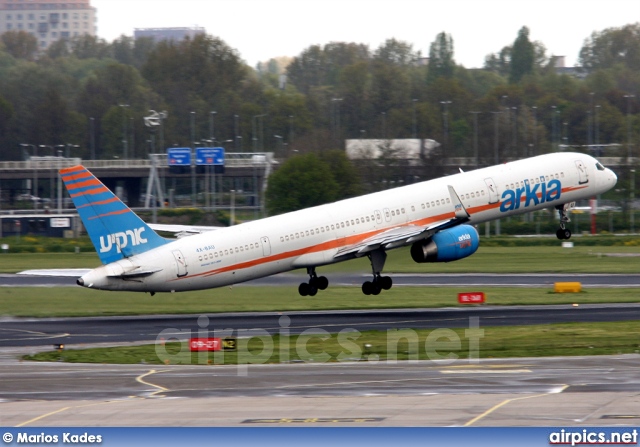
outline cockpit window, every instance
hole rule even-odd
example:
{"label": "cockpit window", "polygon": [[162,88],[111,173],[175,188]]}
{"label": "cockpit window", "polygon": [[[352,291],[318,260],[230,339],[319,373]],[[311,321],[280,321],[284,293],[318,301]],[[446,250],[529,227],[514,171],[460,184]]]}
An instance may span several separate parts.
{"label": "cockpit window", "polygon": [[604,171],[605,169],[603,165],[601,163],[597,162],[596,164],[596,168],[600,171]]}

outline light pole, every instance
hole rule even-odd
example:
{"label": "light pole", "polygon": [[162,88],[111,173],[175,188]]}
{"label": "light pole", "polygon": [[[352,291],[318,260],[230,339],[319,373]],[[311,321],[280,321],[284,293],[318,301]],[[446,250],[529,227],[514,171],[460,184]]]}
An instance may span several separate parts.
{"label": "light pole", "polygon": [[254,115],[252,118],[253,147],[253,151],[254,153],[258,152],[259,146],[259,141],[258,130],[257,119],[264,117],[267,114],[261,114],[259,115]]}
{"label": "light pole", "polygon": [[342,101],[342,98],[331,98],[333,109],[334,109],[332,115],[334,123],[334,140],[336,145],[339,145],[340,135],[340,108],[338,103]]}
{"label": "light pole", "polygon": [[551,140],[552,151],[555,151],[556,131],[556,107],[557,106],[553,105],[551,106],[552,110],[552,142]]}
{"label": "light pole", "polygon": [[443,111],[443,122],[444,142],[444,148],[448,150],[448,105],[452,103],[452,101],[447,100],[445,101],[440,101],[444,108]]}
{"label": "light pole", "polygon": [[294,134],[294,130],[293,123],[294,117],[293,115],[289,115],[289,145],[292,149],[293,147]]}
{"label": "light pole", "polygon": [[234,149],[237,153],[238,151],[238,142],[239,134],[238,136],[239,124],[239,115],[234,115]]}
{"label": "light pole", "polygon": [[211,111],[209,116],[210,118],[210,140],[214,141],[215,140],[214,131],[214,118],[217,113],[216,111]]}
{"label": "light pole", "polygon": [[627,156],[629,163],[632,156],[632,141],[631,122],[630,109],[631,101],[636,95],[623,95],[627,100]]}
{"label": "light pole", "polygon": [[[54,164],[52,163],[51,162],[50,167],[50,201],[52,204],[54,198],[53,194],[54,186],[53,187],[54,181],[54,172],[53,174]],[[53,146],[49,145],[39,145],[40,148],[47,148],[51,149],[51,157],[53,158],[55,157],[54,153],[55,149]]]}
{"label": "light pole", "polygon": [[498,111],[494,111],[496,112],[490,112],[495,115],[494,116],[494,158],[495,164],[499,164],[499,115],[503,113],[504,112]]}
{"label": "light pole", "polygon": [[90,138],[91,156],[91,160],[95,160],[96,156],[95,145],[95,120],[92,116],[90,119]]}
{"label": "light pole", "polygon": [[415,139],[417,138],[417,128],[416,109],[416,104],[418,100],[416,99],[412,99],[413,109],[413,118],[412,122],[413,126],[413,134],[412,138]]}
{"label": "light pole", "polygon": [[474,149],[475,167],[478,168],[479,164],[478,143],[478,115],[482,112],[476,111],[475,111],[468,112],[474,115]]}
{"label": "light pole", "polygon": [[[38,196],[39,198],[38,191],[38,165],[36,160],[34,160],[34,182],[32,196],[36,197],[36,200],[31,200],[33,201],[34,209],[38,209]],[[32,144],[21,143],[20,146],[23,147],[32,147],[34,151],[33,158],[37,157],[37,146]]]}
{"label": "light pole", "polygon": [[123,122],[123,137],[122,141],[123,145],[123,157],[125,160],[128,159],[128,143],[127,130],[126,109],[130,107],[128,104],[118,104],[120,105],[118,106],[122,108]]}
{"label": "light pole", "polygon": [[274,139],[275,137],[278,143],[277,144],[277,145],[281,154],[282,157],[283,151],[283,137],[279,135],[273,135]]}

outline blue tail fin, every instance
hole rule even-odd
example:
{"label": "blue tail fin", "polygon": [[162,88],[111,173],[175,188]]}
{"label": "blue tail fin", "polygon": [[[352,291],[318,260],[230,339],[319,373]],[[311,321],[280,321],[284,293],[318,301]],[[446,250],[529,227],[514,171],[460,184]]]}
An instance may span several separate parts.
{"label": "blue tail fin", "polygon": [[102,263],[106,264],[150,250],[169,242],[157,234],[89,171],[84,167],[80,165],[60,170],[60,174],[96,250]]}

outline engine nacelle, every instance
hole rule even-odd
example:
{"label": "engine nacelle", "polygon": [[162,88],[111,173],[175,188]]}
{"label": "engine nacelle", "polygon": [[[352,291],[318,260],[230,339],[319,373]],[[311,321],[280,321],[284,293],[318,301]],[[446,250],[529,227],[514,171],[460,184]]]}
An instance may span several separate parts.
{"label": "engine nacelle", "polygon": [[413,260],[418,263],[433,262],[448,262],[462,259],[475,253],[479,245],[479,236],[477,231],[472,225],[460,225],[450,229],[440,231],[427,240],[414,243],[411,248],[411,255]]}

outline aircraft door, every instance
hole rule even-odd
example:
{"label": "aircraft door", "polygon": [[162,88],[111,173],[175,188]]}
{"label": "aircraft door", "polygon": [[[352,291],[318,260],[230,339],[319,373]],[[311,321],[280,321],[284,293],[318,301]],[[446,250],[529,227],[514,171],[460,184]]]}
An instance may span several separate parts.
{"label": "aircraft door", "polygon": [[180,250],[173,250],[172,253],[175,259],[177,268],[177,277],[187,276],[187,265],[186,260]]}
{"label": "aircraft door", "polygon": [[270,242],[268,237],[265,236],[260,238],[264,257],[271,255],[271,249]]}
{"label": "aircraft door", "polygon": [[489,195],[488,202],[488,203],[493,204],[491,203],[496,203],[499,201],[499,197],[497,187],[495,183],[492,178],[488,178],[484,179],[484,180],[487,187]]}
{"label": "aircraft door", "polygon": [[575,160],[575,162],[579,175],[579,184],[583,184],[588,183],[588,172],[586,167],[582,161],[583,160]]}
{"label": "aircraft door", "polygon": [[383,211],[385,216],[385,220],[386,222],[390,222],[391,220],[391,214],[389,209],[387,208],[386,207]]}

